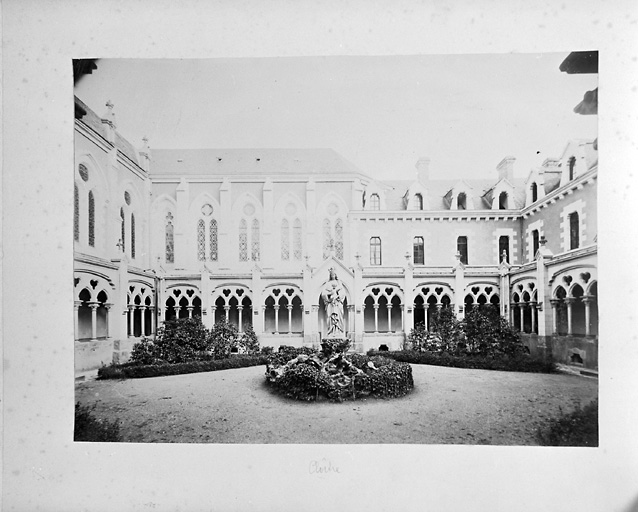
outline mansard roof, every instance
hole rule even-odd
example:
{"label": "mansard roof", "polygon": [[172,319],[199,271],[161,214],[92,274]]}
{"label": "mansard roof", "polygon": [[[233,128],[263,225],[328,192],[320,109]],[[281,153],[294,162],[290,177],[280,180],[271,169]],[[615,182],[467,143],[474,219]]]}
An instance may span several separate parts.
{"label": "mansard roof", "polygon": [[329,174],[354,175],[366,177],[356,166],[331,149],[324,148],[314,149],[230,148],[232,149],[152,149],[151,175],[215,175],[219,176],[238,175],[306,175],[317,176]]}
{"label": "mansard roof", "polygon": [[[75,97],[76,113],[78,105],[80,108],[81,115],[77,116],[80,120],[83,123],[100,136],[105,139],[107,139],[107,135],[106,128],[100,117],[83,102],[79,98]],[[116,148],[134,162],[139,165],[138,154],[134,146],[119,133],[116,131],[114,144]]]}

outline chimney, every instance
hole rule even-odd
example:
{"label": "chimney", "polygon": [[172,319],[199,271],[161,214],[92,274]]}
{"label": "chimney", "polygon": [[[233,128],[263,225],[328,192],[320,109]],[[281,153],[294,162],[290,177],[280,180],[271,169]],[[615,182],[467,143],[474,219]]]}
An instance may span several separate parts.
{"label": "chimney", "polygon": [[106,125],[107,139],[109,142],[114,143],[115,139],[115,134],[116,126],[115,115],[113,111],[114,105],[109,99],[106,103],[107,111],[102,119],[102,123]]}
{"label": "chimney", "polygon": [[497,166],[498,177],[499,181],[503,179],[512,180],[513,178],[513,170],[515,159],[515,157],[509,156],[503,159]]}
{"label": "chimney", "polygon": [[417,174],[417,178],[420,183],[425,185],[429,180],[429,171],[430,159],[426,157],[420,157],[416,164]]}

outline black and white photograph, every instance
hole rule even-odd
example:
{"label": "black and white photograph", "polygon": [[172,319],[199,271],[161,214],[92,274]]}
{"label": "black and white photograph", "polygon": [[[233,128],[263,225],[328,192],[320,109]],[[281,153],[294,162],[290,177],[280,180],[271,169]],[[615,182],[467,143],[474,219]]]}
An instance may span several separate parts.
{"label": "black and white photograph", "polygon": [[75,60],[74,292],[76,395],[75,440],[192,443],[399,443],[598,446],[597,101],[598,52],[579,51],[560,54],[395,56],[195,60]]}
{"label": "black and white photograph", "polygon": [[633,512],[638,510],[637,361],[635,204],[638,119],[638,10],[630,0],[599,4],[570,0],[554,4],[516,0],[409,1],[166,0],[123,2],[108,0],[2,0],[2,26],[2,249],[2,509],[10,511],[156,511],[331,510]]}

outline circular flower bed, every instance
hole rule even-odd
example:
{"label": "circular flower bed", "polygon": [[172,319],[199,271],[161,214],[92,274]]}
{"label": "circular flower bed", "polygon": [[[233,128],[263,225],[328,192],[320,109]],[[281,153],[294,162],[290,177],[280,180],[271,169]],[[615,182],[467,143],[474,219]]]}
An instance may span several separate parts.
{"label": "circular flower bed", "polygon": [[405,395],[414,388],[411,365],[407,363],[398,362],[378,356],[370,357],[360,354],[346,355],[347,343],[323,342],[321,351],[285,348],[282,352],[273,356],[266,369],[266,380],[269,385],[286,396],[300,400],[317,400],[321,398],[338,401],[368,397],[392,398]]}

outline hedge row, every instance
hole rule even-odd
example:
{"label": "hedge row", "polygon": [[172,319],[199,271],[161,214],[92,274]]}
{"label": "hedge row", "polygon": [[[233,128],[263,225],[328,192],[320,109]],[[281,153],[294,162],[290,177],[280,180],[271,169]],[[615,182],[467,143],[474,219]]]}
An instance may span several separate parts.
{"label": "hedge row", "polygon": [[98,379],[112,379],[141,378],[183,374],[214,371],[264,365],[268,363],[268,358],[264,355],[259,354],[257,355],[243,355],[233,356],[226,359],[202,361],[196,361],[170,364],[144,365],[126,364],[103,367],[98,370]]}
{"label": "hedge row", "polygon": [[378,355],[391,358],[397,361],[415,364],[420,364],[471,369],[480,369],[540,373],[556,373],[557,369],[554,361],[536,359],[526,354],[519,354],[512,356],[484,356],[474,355],[458,356],[445,353],[440,353],[409,351],[376,351],[370,350],[367,355],[371,356]]}

